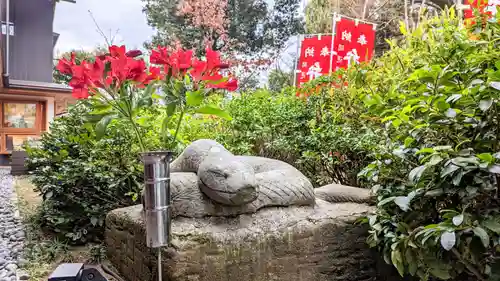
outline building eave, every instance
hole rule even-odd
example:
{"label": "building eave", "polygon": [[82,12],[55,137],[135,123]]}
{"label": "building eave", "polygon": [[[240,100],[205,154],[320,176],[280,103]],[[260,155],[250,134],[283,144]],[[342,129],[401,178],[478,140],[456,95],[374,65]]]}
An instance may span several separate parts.
{"label": "building eave", "polygon": [[6,87],[14,89],[18,89],[37,90],[42,91],[57,92],[70,94],[71,93],[71,89],[69,86],[55,83],[39,82],[19,80],[9,79],[4,79],[4,82],[8,82],[7,83]]}

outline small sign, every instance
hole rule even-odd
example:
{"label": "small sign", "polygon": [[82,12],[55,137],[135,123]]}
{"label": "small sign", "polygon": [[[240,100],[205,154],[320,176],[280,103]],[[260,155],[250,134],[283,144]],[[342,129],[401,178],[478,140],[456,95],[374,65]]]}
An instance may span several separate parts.
{"label": "small sign", "polygon": [[[14,36],[15,32],[15,29],[12,23],[10,24],[9,25],[9,34],[10,36]],[[6,23],[2,23],[1,32],[2,30],[2,35],[6,35],[7,33],[7,25]]]}

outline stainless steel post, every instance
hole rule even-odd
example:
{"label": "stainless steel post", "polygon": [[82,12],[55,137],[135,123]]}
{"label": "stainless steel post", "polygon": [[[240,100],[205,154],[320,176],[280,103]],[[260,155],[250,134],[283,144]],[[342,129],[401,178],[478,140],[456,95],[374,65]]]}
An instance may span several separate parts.
{"label": "stainless steel post", "polygon": [[144,166],[145,187],[144,192],[144,209],[146,229],[147,246],[151,248],[158,248],[169,245],[171,228],[171,205],[170,178],[170,169],[169,165],[172,157],[172,152],[146,152],[141,155]]}
{"label": "stainless steel post", "polygon": [[144,166],[144,178],[145,182],[144,195],[144,209],[146,229],[146,243],[149,248],[158,248],[158,280],[162,281],[162,270],[161,247],[165,246],[169,246],[171,230],[171,202],[170,179],[170,164],[172,156],[172,152],[146,152],[141,155]]}

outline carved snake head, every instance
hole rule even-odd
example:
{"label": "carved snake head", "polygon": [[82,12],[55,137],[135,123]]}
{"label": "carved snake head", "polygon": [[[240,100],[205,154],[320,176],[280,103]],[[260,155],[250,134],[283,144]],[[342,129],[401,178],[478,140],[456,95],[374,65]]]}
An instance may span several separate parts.
{"label": "carved snake head", "polygon": [[255,172],[252,166],[237,160],[233,155],[216,155],[211,157],[207,157],[200,165],[198,171],[201,191],[211,199],[221,204],[235,206],[246,204],[255,200],[258,195],[258,187],[256,183]]}

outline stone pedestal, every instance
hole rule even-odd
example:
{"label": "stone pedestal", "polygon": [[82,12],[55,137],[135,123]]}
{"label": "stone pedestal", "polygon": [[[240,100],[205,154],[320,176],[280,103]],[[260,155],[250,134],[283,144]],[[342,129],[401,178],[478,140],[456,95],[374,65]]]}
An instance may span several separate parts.
{"label": "stone pedestal", "polygon": [[[251,215],[243,215],[233,218],[211,217],[202,219],[176,217],[172,226],[174,249],[163,249],[163,272],[164,280],[177,281],[295,281],[329,281],[393,280],[394,272],[388,267],[380,268],[381,263],[365,243],[366,233],[365,227],[352,224],[359,216],[373,211],[371,207],[362,204],[348,203],[332,204],[318,199],[315,207],[268,208]],[[106,240],[109,259],[127,281],[149,281],[156,280],[156,253],[145,245],[145,232],[141,211],[143,207],[139,205],[115,210],[108,214],[106,222]]]}

